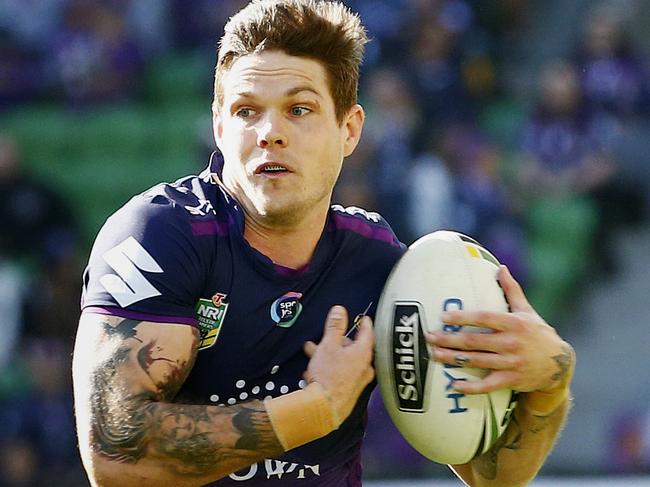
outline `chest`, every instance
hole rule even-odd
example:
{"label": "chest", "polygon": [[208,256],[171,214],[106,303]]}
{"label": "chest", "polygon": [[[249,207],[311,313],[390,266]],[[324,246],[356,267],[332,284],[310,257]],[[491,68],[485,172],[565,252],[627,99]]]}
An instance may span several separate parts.
{"label": "chest", "polygon": [[[371,260],[351,262],[352,256],[342,252],[317,271],[293,279],[281,278],[260,267],[259,263],[233,255],[228,255],[227,265],[220,265],[219,271],[212,276],[197,307],[197,317],[202,327],[203,340],[196,362],[181,392],[194,402],[230,405],[244,401],[282,395],[304,387],[303,374],[309,361],[303,351],[304,342],[311,340],[318,343],[321,338],[326,315],[333,305],[340,304],[348,309],[350,328],[356,317],[365,311],[372,316],[389,269],[380,269],[373,265]],[[222,254],[220,262],[225,262]]]}

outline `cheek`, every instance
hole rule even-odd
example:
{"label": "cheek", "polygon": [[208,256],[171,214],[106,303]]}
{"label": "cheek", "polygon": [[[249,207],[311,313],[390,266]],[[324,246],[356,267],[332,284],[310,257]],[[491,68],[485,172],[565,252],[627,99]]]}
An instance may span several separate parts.
{"label": "cheek", "polygon": [[222,133],[220,148],[224,156],[230,156],[229,159],[244,160],[249,153],[256,147],[256,140],[255,131],[252,129],[243,129],[228,127],[224,127]]}

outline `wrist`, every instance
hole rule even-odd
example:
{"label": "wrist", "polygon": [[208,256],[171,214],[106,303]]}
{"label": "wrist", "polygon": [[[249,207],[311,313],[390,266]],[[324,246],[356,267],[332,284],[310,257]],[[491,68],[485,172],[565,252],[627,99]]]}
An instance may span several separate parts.
{"label": "wrist", "polygon": [[324,436],[339,427],[342,422],[335,410],[328,396],[322,386],[316,382],[311,382],[303,389],[288,394],[264,401],[265,407],[276,435],[285,452]]}
{"label": "wrist", "polygon": [[544,416],[552,413],[564,403],[568,400],[570,390],[568,381],[563,381],[558,384],[548,389],[528,392],[524,394],[523,400],[528,410],[532,413],[536,415]]}

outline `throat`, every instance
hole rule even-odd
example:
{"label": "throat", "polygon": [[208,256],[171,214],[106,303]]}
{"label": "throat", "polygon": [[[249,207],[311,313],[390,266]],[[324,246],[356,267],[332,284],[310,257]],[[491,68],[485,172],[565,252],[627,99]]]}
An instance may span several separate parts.
{"label": "throat", "polygon": [[324,224],[318,228],[311,228],[301,227],[294,230],[285,229],[279,230],[266,229],[246,224],[244,231],[244,238],[252,247],[270,259],[273,263],[286,269],[299,271],[307,266],[311,261],[323,230]]}

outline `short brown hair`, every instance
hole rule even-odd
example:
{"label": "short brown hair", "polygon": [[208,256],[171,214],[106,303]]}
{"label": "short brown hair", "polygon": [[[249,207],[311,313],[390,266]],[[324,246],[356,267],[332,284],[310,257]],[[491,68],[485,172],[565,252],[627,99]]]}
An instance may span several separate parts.
{"label": "short brown hair", "polygon": [[362,61],[365,44],[368,40],[366,32],[358,16],[338,1],[302,0],[254,0],[229,20],[224,29],[225,33],[220,41],[215,77],[213,109],[218,110],[223,102],[222,80],[225,73],[237,59],[248,54],[269,50],[280,50],[290,55],[308,58],[321,62],[327,72],[330,91],[333,98],[338,122],[342,122],[344,115],[357,101],[357,95],[360,65]]}

